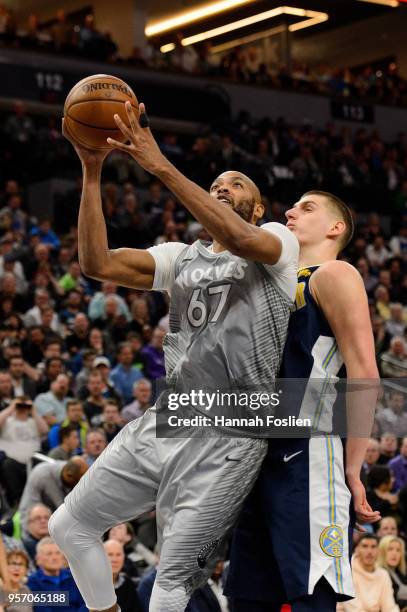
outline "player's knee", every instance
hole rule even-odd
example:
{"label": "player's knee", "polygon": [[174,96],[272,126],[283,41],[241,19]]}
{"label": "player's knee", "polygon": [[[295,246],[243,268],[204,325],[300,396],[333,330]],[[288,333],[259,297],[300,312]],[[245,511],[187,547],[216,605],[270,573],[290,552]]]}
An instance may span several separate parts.
{"label": "player's knee", "polygon": [[57,508],[57,509],[51,516],[48,523],[48,529],[50,535],[59,546],[64,542],[66,534],[70,531],[75,519],[69,512],[64,504],[63,504]]}

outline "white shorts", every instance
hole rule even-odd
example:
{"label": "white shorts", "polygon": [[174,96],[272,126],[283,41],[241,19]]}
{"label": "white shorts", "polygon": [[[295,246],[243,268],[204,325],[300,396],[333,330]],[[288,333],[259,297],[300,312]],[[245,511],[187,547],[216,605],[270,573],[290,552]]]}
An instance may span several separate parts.
{"label": "white shorts", "polygon": [[98,530],[101,535],[113,526],[130,520],[156,508],[161,553],[157,581],[162,588],[169,590],[181,586],[189,593],[206,581],[217,561],[217,554],[226,535],[235,522],[244,500],[253,486],[267,450],[267,440],[240,438],[156,438],[156,411],[153,407],[142,416],[126,425],[82,478],[65,500],[66,507],[79,522]]}

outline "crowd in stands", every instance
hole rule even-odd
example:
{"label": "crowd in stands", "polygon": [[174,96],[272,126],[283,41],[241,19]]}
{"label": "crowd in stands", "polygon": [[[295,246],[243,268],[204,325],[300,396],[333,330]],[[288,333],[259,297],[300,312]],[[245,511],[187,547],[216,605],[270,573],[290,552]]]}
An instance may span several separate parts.
{"label": "crowd in stands", "polygon": [[325,64],[311,66],[296,61],[289,67],[275,60],[266,60],[262,47],[254,45],[238,46],[225,53],[213,53],[211,41],[185,47],[181,43],[184,34],[177,32],[173,38],[175,49],[167,54],[160,51],[161,44],[159,40],[149,41],[143,49],[134,47],[129,57],[122,57],[110,31],[103,32],[97,29],[94,16],[89,14],[74,18],[68,17],[63,9],[58,9],[54,18],[42,25],[35,13],[30,15],[25,23],[19,24],[12,9],[0,5],[0,43],[8,47],[56,53],[118,64],[125,64],[141,68],[179,72],[195,75],[212,77],[307,93],[314,93],[344,98],[369,100],[386,104],[407,105],[407,81],[400,76],[394,61],[379,67],[367,66],[358,69],[342,68],[333,68]]}
{"label": "crowd in stands", "polygon": [[[143,415],[163,387],[165,375],[163,341],[169,326],[166,294],[122,289],[111,282],[98,283],[83,276],[77,260],[77,216],[81,187],[78,161],[55,125],[42,126],[19,102],[3,124],[5,148],[1,150],[0,217],[0,477],[1,527],[9,571],[2,578],[13,589],[69,591],[73,610],[86,610],[61,552],[48,535],[48,517],[126,423]],[[193,180],[205,187],[222,171],[233,168],[249,174],[261,188],[267,208],[266,220],[284,222],[284,210],[309,188],[327,189],[343,197],[353,207],[356,230],[354,240],[343,256],[359,270],[368,294],[378,362],[382,376],[389,380],[380,403],[363,471],[370,503],[384,517],[376,531],[356,542],[354,567],[358,598],[367,592],[373,603],[390,601],[393,586],[401,608],[407,606],[404,543],[407,532],[407,407],[403,385],[407,376],[407,137],[401,133],[396,143],[385,143],[378,133],[360,130],[355,133],[329,125],[325,130],[287,125],[284,120],[255,122],[245,113],[221,129],[217,126],[195,138],[159,133],[159,143],[165,154]],[[143,248],[166,241],[191,241],[210,238],[165,188],[119,152],[107,157],[103,185],[103,202],[110,247],[126,246]],[[107,533],[105,543],[122,612],[147,610],[157,564],[155,515],[151,513]],[[72,188],[56,200],[53,220],[28,206],[29,183],[38,179],[37,171],[49,161],[48,174],[72,179]],[[195,612],[228,610],[221,593],[222,568],[218,567],[208,586],[197,592],[187,610]],[[47,457],[37,466],[38,452]],[[35,611],[46,612],[38,604]]]}

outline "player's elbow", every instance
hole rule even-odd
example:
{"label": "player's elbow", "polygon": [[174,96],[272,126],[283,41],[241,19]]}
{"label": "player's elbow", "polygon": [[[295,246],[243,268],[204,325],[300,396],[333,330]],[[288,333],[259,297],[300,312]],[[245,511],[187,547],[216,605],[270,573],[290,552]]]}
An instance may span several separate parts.
{"label": "player's elbow", "polygon": [[79,256],[79,263],[82,271],[84,275],[98,281],[103,281],[108,279],[108,270],[106,264],[97,257],[83,257]]}

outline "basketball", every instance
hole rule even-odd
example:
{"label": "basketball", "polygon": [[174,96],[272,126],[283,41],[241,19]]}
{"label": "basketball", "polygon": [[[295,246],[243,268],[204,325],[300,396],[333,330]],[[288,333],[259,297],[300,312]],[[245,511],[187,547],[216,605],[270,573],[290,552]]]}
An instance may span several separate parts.
{"label": "basketball", "polygon": [[87,77],[76,84],[69,93],[66,99],[64,107],[64,115],[65,125],[69,133],[80,145],[92,149],[111,149],[106,140],[109,137],[124,143],[126,138],[118,128],[113,117],[117,113],[125,123],[129,125],[125,108],[125,102],[130,101],[134,110],[138,110],[138,101],[132,89],[122,80],[114,76],[102,74],[98,74]]}

